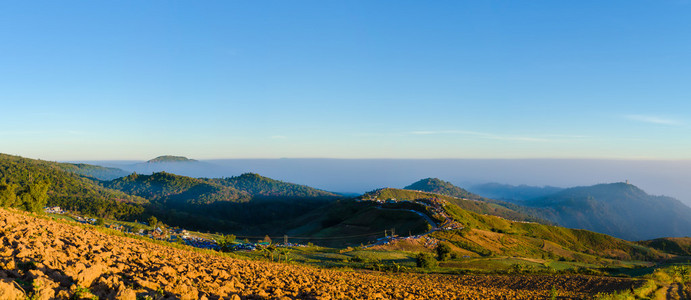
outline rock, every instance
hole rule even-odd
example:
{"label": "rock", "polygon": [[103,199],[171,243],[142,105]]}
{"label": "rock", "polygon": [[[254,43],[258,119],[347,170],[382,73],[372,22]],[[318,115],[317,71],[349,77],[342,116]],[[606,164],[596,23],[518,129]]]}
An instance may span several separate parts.
{"label": "rock", "polygon": [[105,272],[106,268],[103,264],[96,264],[92,266],[85,269],[78,273],[77,277],[77,281],[79,285],[88,287],[98,278]]}
{"label": "rock", "polygon": [[137,295],[135,291],[131,289],[125,287],[121,287],[121,288],[118,292],[115,297],[115,299],[120,300],[135,300],[137,299]]}
{"label": "rock", "polygon": [[0,299],[7,300],[22,300],[27,299],[27,296],[12,283],[9,283],[4,281],[0,281]]}

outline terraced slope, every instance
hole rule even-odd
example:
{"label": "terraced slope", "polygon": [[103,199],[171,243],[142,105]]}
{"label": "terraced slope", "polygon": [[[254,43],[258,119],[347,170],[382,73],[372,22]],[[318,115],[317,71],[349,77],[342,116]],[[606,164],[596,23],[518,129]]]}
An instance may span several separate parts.
{"label": "terraced slope", "polygon": [[407,274],[394,275],[375,272],[363,272],[320,269],[289,264],[242,260],[206,253],[156,244],[127,237],[105,234],[90,226],[83,227],[34,217],[25,213],[0,209],[0,299],[55,298],[78,299],[96,296],[102,299],[168,298],[191,299],[388,299],[526,299],[549,298],[551,286],[555,288],[560,299],[587,298],[598,292],[606,292],[639,286],[641,282],[628,279],[578,276],[462,276]]}

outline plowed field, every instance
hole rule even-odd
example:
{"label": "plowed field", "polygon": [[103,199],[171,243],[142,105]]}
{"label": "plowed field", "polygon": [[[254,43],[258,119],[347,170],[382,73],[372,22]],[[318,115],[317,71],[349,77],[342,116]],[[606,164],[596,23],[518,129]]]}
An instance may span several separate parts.
{"label": "plowed field", "polygon": [[375,272],[330,270],[290,264],[242,260],[217,255],[165,246],[127,237],[107,234],[90,228],[38,218],[24,213],[0,209],[0,299],[25,299],[32,296],[40,299],[67,298],[135,299],[149,296],[153,299],[354,299],[548,299],[554,286],[560,299],[575,299],[586,298],[596,293],[625,289],[640,284],[634,280],[602,277],[572,276],[465,276],[410,274],[388,274]]}

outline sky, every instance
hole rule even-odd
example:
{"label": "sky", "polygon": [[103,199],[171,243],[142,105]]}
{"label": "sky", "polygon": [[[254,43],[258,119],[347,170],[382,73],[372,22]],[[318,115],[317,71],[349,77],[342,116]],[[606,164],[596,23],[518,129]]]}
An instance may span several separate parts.
{"label": "sky", "polygon": [[643,1],[99,1],[0,1],[0,152],[49,160],[146,160],[166,153],[200,159],[247,158],[556,158],[671,160],[691,160],[691,1]]}

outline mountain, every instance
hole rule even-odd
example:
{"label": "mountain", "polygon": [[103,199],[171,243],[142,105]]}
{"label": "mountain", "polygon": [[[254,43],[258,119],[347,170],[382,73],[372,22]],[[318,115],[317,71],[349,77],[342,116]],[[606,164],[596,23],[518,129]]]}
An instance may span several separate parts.
{"label": "mountain", "polygon": [[244,202],[249,201],[250,197],[248,194],[237,190],[233,188],[217,184],[206,180],[177,175],[164,172],[158,172],[151,175],[141,175],[136,173],[104,183],[106,187],[122,191],[129,194],[138,196],[162,203],[181,204],[185,203],[192,204],[207,204],[220,201]]}
{"label": "mountain", "polygon": [[498,216],[506,219],[520,221],[541,221],[538,219],[526,214],[495,203],[483,201],[463,199],[435,193],[404,189],[384,188],[366,193],[360,198],[370,200],[380,200],[384,201],[394,199],[397,201],[413,201],[423,199],[440,199],[453,204],[463,209],[477,213]]}
{"label": "mountain", "polygon": [[551,195],[563,190],[563,188],[548,186],[540,187],[524,185],[520,185],[516,186],[512,185],[495,183],[487,183],[473,186],[467,189],[473,193],[478,194],[484,197],[501,200],[512,202],[523,201]]}
{"label": "mountain", "polygon": [[193,162],[197,162],[197,160],[191,159],[182,156],[162,155],[164,156],[159,156],[153,159],[147,161],[147,163],[176,163]]}
{"label": "mountain", "polygon": [[491,199],[469,192],[446,181],[441,180],[437,178],[427,178],[418,181],[404,188],[406,190],[431,193],[451,197],[448,201],[457,205],[462,208],[470,210],[479,213],[499,216],[513,220],[534,221],[542,223],[550,223],[545,220],[532,216],[530,212],[520,205],[499,200]]}
{"label": "mountain", "polygon": [[[199,178],[210,177],[210,173],[214,176],[226,176],[227,171],[212,163],[195,160],[181,156],[164,155],[145,161],[141,162],[127,161],[129,162],[106,161],[96,162],[99,164],[108,167],[121,169],[127,172],[124,176],[131,173],[145,174],[148,175],[159,172],[164,172],[179,175]],[[106,180],[114,179],[113,177]]]}
{"label": "mountain", "polygon": [[210,179],[207,181],[233,188],[247,193],[256,198],[310,198],[329,199],[342,198],[343,196],[333,193],[317,189],[303,185],[294,184],[272,179],[253,173],[246,173],[239,176],[226,178],[214,179]]}
{"label": "mountain", "polygon": [[481,200],[482,197],[471,193],[466,190],[461,188],[454,185],[449,182],[441,180],[437,178],[427,178],[418,181],[408,186],[404,187],[404,189],[411,190],[415,190],[445,195],[459,198],[463,198],[477,200]]}
{"label": "mountain", "polygon": [[603,233],[628,240],[644,240],[661,237],[672,237],[691,236],[691,208],[673,198],[662,196],[652,196],[633,185],[625,183],[614,183],[565,189],[555,194],[521,202],[530,208],[535,215],[554,222],[564,227],[585,229]]}
{"label": "mountain", "polygon": [[0,154],[0,201],[3,206],[22,207],[28,210],[35,211],[42,210],[44,205],[59,206],[66,209],[77,210],[89,215],[122,219],[132,219],[138,217],[144,210],[142,205],[146,203],[145,199],[101,186],[97,181],[91,178],[77,174],[74,170],[101,170],[96,166],[83,166],[37,160],[4,154]]}

